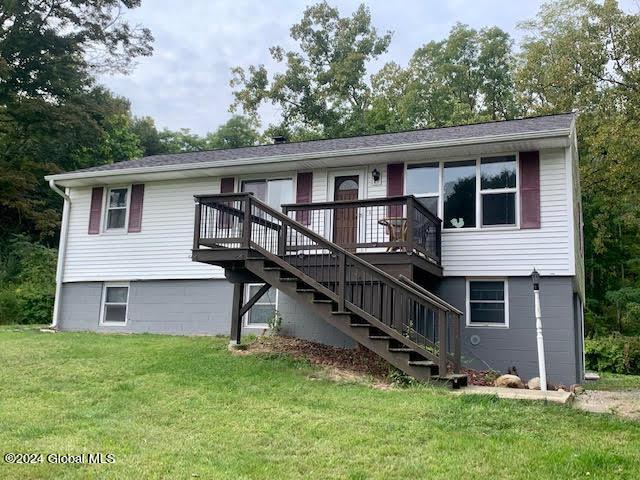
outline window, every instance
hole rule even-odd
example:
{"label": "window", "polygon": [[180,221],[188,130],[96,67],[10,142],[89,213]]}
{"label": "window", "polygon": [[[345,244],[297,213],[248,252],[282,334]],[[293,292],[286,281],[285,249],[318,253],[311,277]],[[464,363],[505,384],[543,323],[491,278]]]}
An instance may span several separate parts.
{"label": "window", "polygon": [[504,280],[469,280],[467,283],[467,326],[500,326],[504,327],[508,326],[508,293],[507,282]]}
{"label": "window", "polygon": [[[277,309],[277,290],[271,287],[251,308],[247,313],[245,317],[245,322],[248,327],[258,327],[265,328],[267,325],[269,320]],[[248,284],[247,289],[247,299],[251,298],[264,284]]]}
{"label": "window", "polygon": [[516,159],[514,155],[481,159],[480,169],[481,179],[481,198],[482,226],[503,225],[516,225]]}
{"label": "window", "polygon": [[118,188],[110,188],[107,196],[105,230],[113,230],[124,229],[126,224],[127,210],[129,193],[129,189],[126,187],[120,187]]}
{"label": "window", "polygon": [[438,216],[439,180],[439,163],[430,163],[421,165],[411,165],[407,167],[406,184],[406,192],[415,196],[419,202],[433,214]]}
{"label": "window", "polygon": [[444,163],[443,174],[444,196],[444,211],[443,228],[471,228],[476,226],[475,214],[476,208],[476,160],[469,161],[460,161]]}
{"label": "window", "polygon": [[105,284],[103,291],[102,300],[101,324],[106,325],[126,325],[128,309],[128,296],[129,286],[126,284]]}
{"label": "window", "polygon": [[277,210],[281,210],[281,205],[294,202],[293,188],[293,179],[275,179],[273,180],[251,180],[243,181],[241,185],[242,192],[251,192],[259,199],[266,203],[273,208]]}

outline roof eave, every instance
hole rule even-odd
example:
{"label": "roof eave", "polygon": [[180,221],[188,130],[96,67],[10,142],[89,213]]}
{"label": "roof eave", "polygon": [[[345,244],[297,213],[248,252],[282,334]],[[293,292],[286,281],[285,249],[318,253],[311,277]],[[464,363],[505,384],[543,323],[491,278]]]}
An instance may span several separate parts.
{"label": "roof eave", "polygon": [[388,145],[382,146],[296,154],[234,159],[225,161],[223,166],[221,160],[183,164],[178,164],[93,171],[63,173],[45,176],[46,180],[62,181],[86,178],[98,178],[108,176],[130,175],[140,173],[170,172],[242,165],[248,162],[263,164],[301,160],[312,160],[316,158],[322,158],[346,156],[366,155],[424,149],[471,145],[486,143],[495,143],[522,140],[532,140],[568,136],[572,133],[572,127],[534,132],[496,135],[426,142]]}

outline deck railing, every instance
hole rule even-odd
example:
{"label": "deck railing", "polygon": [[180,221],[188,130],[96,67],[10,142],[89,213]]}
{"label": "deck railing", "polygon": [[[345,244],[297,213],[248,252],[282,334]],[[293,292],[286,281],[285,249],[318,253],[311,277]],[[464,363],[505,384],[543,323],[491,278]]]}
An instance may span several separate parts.
{"label": "deck railing", "polygon": [[316,233],[352,252],[360,253],[375,252],[403,252],[420,255],[435,263],[440,265],[441,251],[441,220],[430,212],[412,196],[398,196],[383,198],[299,204],[287,204],[282,206],[283,212]]}
{"label": "deck railing", "polygon": [[[209,196],[196,196],[194,250],[202,247],[217,249],[243,248],[253,250],[293,274],[299,279],[335,302],[339,311],[348,310],[377,326],[397,332],[406,342],[419,348],[425,356],[438,362],[441,372],[446,372],[449,361],[454,371],[460,371],[460,311],[440,299],[416,286],[393,277],[295,220],[263,203],[250,194],[220,194]],[[380,206],[387,208],[397,206],[388,203]],[[406,204],[412,202],[412,197],[406,197]]]}

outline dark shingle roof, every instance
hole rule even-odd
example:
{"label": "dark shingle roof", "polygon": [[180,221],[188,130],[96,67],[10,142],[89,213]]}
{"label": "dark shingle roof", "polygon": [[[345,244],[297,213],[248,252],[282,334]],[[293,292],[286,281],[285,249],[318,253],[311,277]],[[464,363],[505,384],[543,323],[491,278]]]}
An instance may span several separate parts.
{"label": "dark shingle roof", "polygon": [[487,137],[498,135],[534,133],[545,131],[570,128],[574,116],[571,112],[563,114],[535,117],[514,120],[490,122],[458,126],[427,129],[341,138],[266,145],[185,153],[156,155],[133,160],[79,170],[73,173],[107,171],[149,167],[243,160],[301,154],[318,154],[344,150],[443,141]]}

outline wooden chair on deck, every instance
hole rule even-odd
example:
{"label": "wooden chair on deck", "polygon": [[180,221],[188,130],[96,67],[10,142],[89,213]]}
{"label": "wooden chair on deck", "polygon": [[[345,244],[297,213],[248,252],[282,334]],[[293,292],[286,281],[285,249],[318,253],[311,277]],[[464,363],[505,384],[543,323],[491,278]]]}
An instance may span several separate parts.
{"label": "wooden chair on deck", "polygon": [[403,217],[387,217],[382,219],[377,222],[381,225],[386,227],[389,238],[389,242],[399,244],[397,245],[388,245],[386,252],[406,251],[407,231],[407,219]]}

